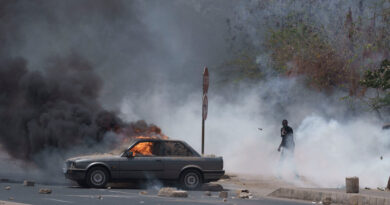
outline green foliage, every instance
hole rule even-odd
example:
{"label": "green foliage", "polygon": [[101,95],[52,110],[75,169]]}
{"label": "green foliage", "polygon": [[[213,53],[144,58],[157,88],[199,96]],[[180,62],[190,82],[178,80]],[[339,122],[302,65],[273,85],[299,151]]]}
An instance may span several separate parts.
{"label": "green foliage", "polygon": [[360,82],[361,85],[367,88],[371,88],[376,89],[377,93],[378,94],[374,97],[370,98],[370,105],[374,110],[380,109],[384,107],[390,106],[390,61],[386,60],[385,60],[381,62],[380,68],[372,70],[367,70],[363,78]]}
{"label": "green foliage", "polygon": [[271,29],[269,36],[265,44],[272,52],[271,57],[273,58],[275,65],[275,69],[282,73],[287,71],[286,63],[292,60],[296,56],[303,56],[307,54],[311,55],[311,50],[314,46],[320,49],[326,48],[328,46],[325,42],[321,36],[319,31],[312,26],[305,23],[288,22],[286,25],[281,28]]}
{"label": "green foliage", "polygon": [[267,48],[271,51],[271,55],[274,65],[274,69],[283,74],[292,75],[304,75],[309,86],[315,87],[320,90],[330,90],[335,87],[340,86],[340,87],[346,82],[348,77],[346,67],[346,62],[340,58],[330,43],[327,42],[326,37],[324,37],[322,29],[318,28],[306,21],[287,21],[287,23],[279,28],[271,29],[266,44]]}

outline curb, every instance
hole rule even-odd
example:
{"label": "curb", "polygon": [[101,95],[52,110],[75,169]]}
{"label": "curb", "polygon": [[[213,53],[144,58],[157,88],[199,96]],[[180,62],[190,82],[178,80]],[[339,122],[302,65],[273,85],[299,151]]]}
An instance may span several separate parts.
{"label": "curb", "polygon": [[273,197],[302,200],[314,202],[322,201],[329,196],[331,199],[331,203],[336,204],[340,204],[363,205],[390,205],[390,198],[386,198],[384,197],[361,194],[344,193],[327,191],[319,191],[306,189],[286,188],[279,188],[267,196]]}

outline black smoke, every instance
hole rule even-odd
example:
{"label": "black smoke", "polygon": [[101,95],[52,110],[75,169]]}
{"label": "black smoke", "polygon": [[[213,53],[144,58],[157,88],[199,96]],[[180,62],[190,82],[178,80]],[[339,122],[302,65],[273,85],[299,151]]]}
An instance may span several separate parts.
{"label": "black smoke", "polygon": [[[5,59],[0,64],[0,144],[11,156],[25,160],[32,159],[41,152],[47,150],[65,151],[75,146],[92,147],[102,142],[107,132],[111,132],[126,137],[132,137],[140,135],[161,135],[161,129],[154,125],[141,121],[129,123],[124,121],[114,112],[104,109],[99,102],[100,92],[103,85],[102,81],[88,61],[76,54],[70,56],[50,59],[41,71],[30,71],[27,66],[27,62],[22,58]],[[115,141],[111,146],[119,146],[120,141]]]}
{"label": "black smoke", "polygon": [[[13,157],[25,160],[33,160],[41,153],[50,150],[61,154],[74,147],[81,147],[86,148],[104,144],[106,133],[111,132],[121,137],[128,136],[161,134],[161,130],[157,126],[141,121],[131,123],[123,121],[116,112],[105,109],[112,106],[100,102],[111,98],[113,92],[120,96],[125,94],[119,88],[128,89],[139,88],[123,85],[124,82],[130,82],[135,78],[139,79],[140,72],[133,72],[134,75],[124,74],[122,62],[129,63],[115,58],[123,54],[115,51],[126,51],[126,55],[135,58],[140,52],[149,47],[147,42],[138,30],[145,30],[135,10],[134,2],[97,0],[69,1],[70,2],[38,0],[34,2],[21,0],[0,0],[0,149],[5,150]],[[114,74],[127,77],[127,81],[114,77]],[[107,84],[104,88],[102,76]],[[119,101],[112,98],[111,102]],[[115,83],[121,86],[111,86]],[[103,70],[102,65],[107,65]]]}
{"label": "black smoke", "polygon": [[0,65],[0,142],[3,146],[12,156],[25,159],[29,159],[34,155],[47,148],[56,148],[65,149],[78,144],[91,145],[102,140],[105,133],[123,125],[122,120],[117,117],[115,113],[104,110],[97,100],[102,87],[102,80],[97,76],[89,63],[75,54],[68,57],[51,59],[42,71],[28,71],[27,62],[22,58],[16,58],[3,60]]}

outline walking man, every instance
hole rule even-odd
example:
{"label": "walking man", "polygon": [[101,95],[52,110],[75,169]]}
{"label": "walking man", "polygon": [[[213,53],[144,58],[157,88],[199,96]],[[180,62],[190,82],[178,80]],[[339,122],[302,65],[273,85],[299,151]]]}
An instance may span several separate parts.
{"label": "walking man", "polygon": [[293,161],[294,159],[294,154],[295,144],[293,134],[293,130],[289,125],[288,127],[288,122],[285,118],[282,122],[281,134],[282,140],[278,148],[278,151],[281,152],[281,155],[279,163],[279,167],[286,164],[287,163],[293,171],[295,175],[295,177],[299,177],[295,168],[295,165]]}

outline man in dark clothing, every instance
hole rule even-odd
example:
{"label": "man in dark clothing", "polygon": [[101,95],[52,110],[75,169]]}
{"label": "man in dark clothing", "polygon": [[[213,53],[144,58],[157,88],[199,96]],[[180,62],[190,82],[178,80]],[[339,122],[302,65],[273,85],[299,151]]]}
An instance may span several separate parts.
{"label": "man in dark clothing", "polygon": [[288,121],[283,119],[282,123],[283,127],[281,129],[281,135],[282,139],[281,143],[278,148],[279,153],[281,150],[281,155],[279,163],[279,167],[280,167],[287,162],[287,165],[291,168],[294,173],[296,178],[299,178],[299,175],[297,173],[294,162],[294,154],[295,144],[293,134],[293,129],[289,126],[288,125]]}
{"label": "man in dark clothing", "polygon": [[283,148],[282,153],[283,156],[283,150],[286,149],[293,152],[294,150],[295,145],[293,137],[293,130],[289,125],[288,127],[288,122],[287,120],[283,120],[282,123],[283,127],[281,129],[281,134],[282,140],[280,145],[278,148],[279,153],[281,150],[281,148]]}

